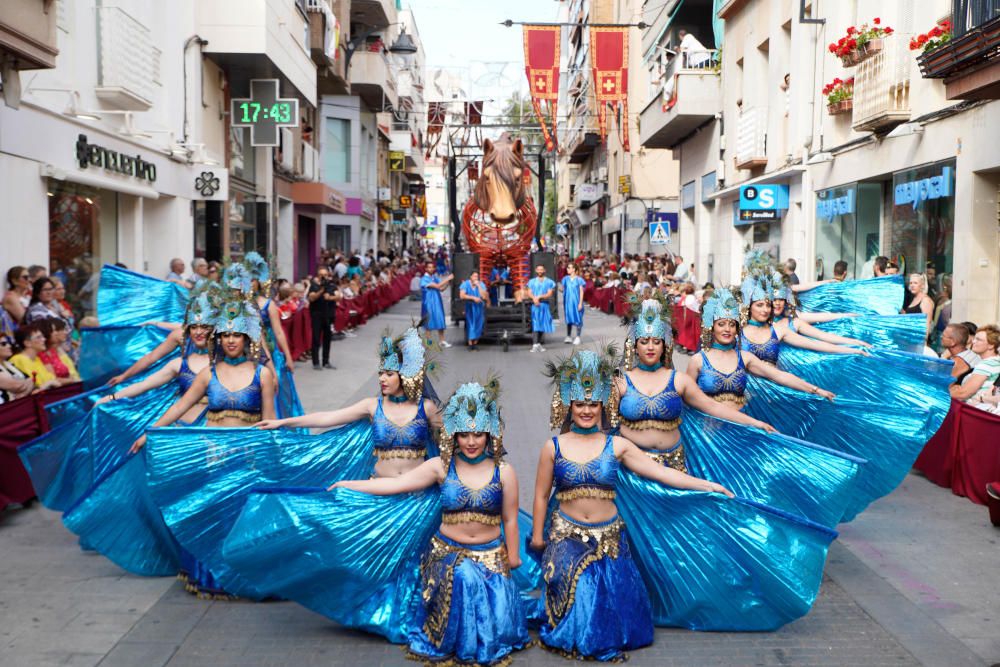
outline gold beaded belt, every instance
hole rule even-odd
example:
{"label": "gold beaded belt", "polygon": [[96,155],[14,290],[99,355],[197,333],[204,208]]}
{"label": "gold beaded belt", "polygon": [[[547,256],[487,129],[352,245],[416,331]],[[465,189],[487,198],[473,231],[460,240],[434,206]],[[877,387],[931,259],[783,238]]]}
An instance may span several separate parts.
{"label": "gold beaded belt", "polygon": [[493,526],[497,526],[501,525],[501,519],[500,515],[471,511],[457,511],[453,512],[444,512],[442,515],[442,524],[456,524],[472,522]]}
{"label": "gold beaded belt", "polygon": [[404,459],[414,460],[426,458],[427,451],[426,448],[381,448],[375,447],[374,454],[380,461]]}
{"label": "gold beaded belt", "polygon": [[556,492],[556,499],[561,502],[586,498],[592,498],[610,500],[615,500],[616,494],[614,489],[592,486],[580,486],[570,489]]}
{"label": "gold beaded belt", "polygon": [[681,418],[677,418],[672,420],[661,420],[651,419],[632,421],[626,419],[622,416],[621,421],[621,425],[633,430],[651,430],[672,431],[677,429],[681,423]]}
{"label": "gold beaded belt", "polygon": [[233,418],[251,424],[259,422],[262,418],[261,413],[257,412],[250,412],[239,410],[222,410],[218,411],[208,411],[205,418],[209,421],[220,421],[229,418]]}
{"label": "gold beaded belt", "polygon": [[683,444],[678,444],[677,447],[669,451],[645,450],[641,450],[651,459],[661,465],[675,469],[681,472],[687,473],[684,450]]}
{"label": "gold beaded belt", "polygon": [[744,395],[733,393],[720,393],[710,397],[719,402],[733,403],[739,407],[745,406],[747,402],[746,396]]}

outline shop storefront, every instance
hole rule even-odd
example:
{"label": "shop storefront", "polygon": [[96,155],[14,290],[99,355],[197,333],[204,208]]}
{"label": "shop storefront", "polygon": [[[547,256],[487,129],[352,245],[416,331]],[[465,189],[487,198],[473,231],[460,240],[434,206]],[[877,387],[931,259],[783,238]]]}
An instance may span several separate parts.
{"label": "shop storefront", "polygon": [[271,253],[269,207],[264,192],[258,192],[257,150],[249,142],[249,128],[230,127],[230,161],[229,165],[230,183],[229,201],[226,220],[229,255],[236,261],[246,253],[255,250],[266,256]]}
{"label": "shop storefront", "polygon": [[832,278],[834,265],[841,260],[847,262],[847,279],[870,277],[874,258],[882,253],[881,227],[885,182],[864,182],[844,185],[817,192],[816,209],[816,256],[813,278],[820,280]]}
{"label": "shop storefront", "polygon": [[895,173],[892,182],[892,217],[887,232],[888,256],[900,264],[901,271],[927,273],[931,294],[941,289],[943,282],[949,281],[953,272],[955,215],[955,160],[950,160]]}

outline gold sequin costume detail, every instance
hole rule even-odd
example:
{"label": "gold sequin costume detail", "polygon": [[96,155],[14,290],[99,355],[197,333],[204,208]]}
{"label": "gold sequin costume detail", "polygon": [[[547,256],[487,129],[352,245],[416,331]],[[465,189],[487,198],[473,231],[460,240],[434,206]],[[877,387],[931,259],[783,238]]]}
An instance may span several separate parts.
{"label": "gold sequin costume detail", "polygon": [[261,413],[257,412],[256,413],[239,410],[231,410],[211,411],[206,411],[206,420],[210,422],[216,422],[230,418],[234,418],[249,424],[253,424],[262,420]]}
{"label": "gold sequin costume detail", "polygon": [[562,491],[556,492],[556,499],[561,502],[587,498],[592,498],[608,500],[615,500],[616,496],[615,490],[591,486],[579,486],[574,488]]}
{"label": "gold sequin costume detail", "polygon": [[[561,511],[553,514],[548,538],[550,546],[546,551],[543,574],[546,584],[545,606],[548,623],[553,626],[557,625],[575,602],[576,588],[581,576],[588,566],[603,558],[619,558],[624,524],[618,516],[598,526],[586,526],[567,519]],[[557,564],[551,555],[556,551],[551,547],[564,540],[573,540],[586,546],[586,554],[574,562]],[[556,568],[569,566],[569,570],[556,577]]]}
{"label": "gold sequin costume detail", "polygon": [[644,430],[650,430],[673,431],[679,428],[682,420],[679,418],[665,421],[654,419],[648,419],[636,421],[632,421],[621,418],[621,426],[639,431]]}
{"label": "gold sequin costume detail", "polygon": [[686,464],[684,448],[683,444],[678,444],[675,448],[669,451],[645,450],[641,450],[650,458],[661,465],[672,468],[684,473],[688,472]]}
{"label": "gold sequin costume detail", "polygon": [[441,523],[451,525],[470,522],[474,522],[492,526],[501,526],[501,517],[497,515],[488,514],[480,512],[462,511],[464,512],[448,512],[442,514]]}

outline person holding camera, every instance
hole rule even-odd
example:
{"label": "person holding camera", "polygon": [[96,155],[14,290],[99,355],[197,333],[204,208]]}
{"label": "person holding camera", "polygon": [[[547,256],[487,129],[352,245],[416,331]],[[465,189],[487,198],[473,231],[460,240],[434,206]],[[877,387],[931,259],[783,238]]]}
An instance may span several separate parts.
{"label": "person holding camera", "polygon": [[322,368],[334,369],[330,362],[331,326],[337,302],[342,298],[335,281],[331,279],[329,269],[322,265],[318,270],[310,285],[307,297],[309,305],[312,328],[312,343],[311,356],[314,370],[321,370],[320,349],[322,345]]}

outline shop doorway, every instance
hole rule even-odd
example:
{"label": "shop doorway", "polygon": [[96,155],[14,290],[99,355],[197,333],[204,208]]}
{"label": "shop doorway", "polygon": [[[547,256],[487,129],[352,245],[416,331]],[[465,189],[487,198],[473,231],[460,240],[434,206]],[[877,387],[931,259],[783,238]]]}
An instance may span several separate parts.
{"label": "shop doorway", "polygon": [[294,272],[295,279],[299,280],[305,276],[314,274],[318,257],[316,227],[316,221],[310,217],[299,215],[297,219],[296,238],[296,252]]}

